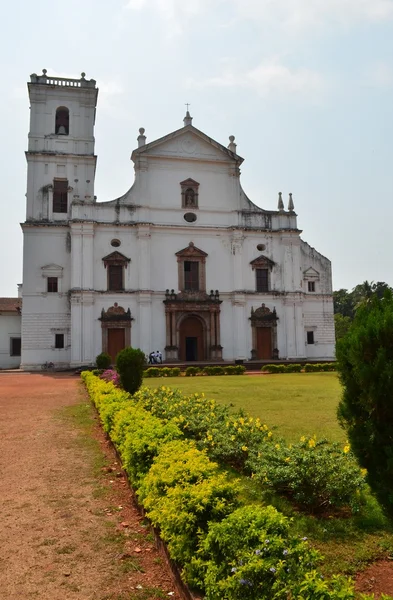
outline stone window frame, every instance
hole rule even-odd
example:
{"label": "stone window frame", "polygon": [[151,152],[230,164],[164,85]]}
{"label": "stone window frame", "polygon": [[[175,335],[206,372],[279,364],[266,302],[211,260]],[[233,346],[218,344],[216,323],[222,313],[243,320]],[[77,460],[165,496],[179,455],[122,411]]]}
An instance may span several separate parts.
{"label": "stone window frame", "polygon": [[[51,334],[53,337],[53,342],[51,346],[52,351],[53,350],[68,350],[70,347],[70,331],[68,328],[64,327],[61,327],[57,328],[51,328]],[[63,347],[56,347],[56,336],[59,335],[63,335]]]}
{"label": "stone window frame", "polygon": [[[320,275],[318,271],[311,267],[308,268],[308,269],[303,272],[303,278],[305,282],[306,286],[306,288],[305,292],[307,293],[314,294],[318,293],[318,288],[320,280]],[[308,289],[313,286],[308,285],[311,283],[314,283],[314,289],[312,290]]]}
{"label": "stone window frame", "polygon": [[[199,188],[200,184],[196,181],[190,178],[180,182],[181,190],[181,198],[182,208],[187,209],[199,209]],[[186,199],[186,194],[188,190],[192,190],[194,194],[193,203],[191,204],[187,204]]]}
{"label": "stone window frame", "polygon": [[199,262],[199,292],[206,292],[206,257],[209,255],[195,246],[193,242],[190,242],[188,246],[182,250],[176,253],[178,265],[178,280],[179,290],[182,292],[188,292],[185,289],[185,279],[184,266],[185,262]]}
{"label": "stone window frame", "polygon": [[315,330],[313,329],[307,329],[306,332],[306,344],[309,345],[314,345],[316,344],[315,335]]}
{"label": "stone window frame", "polygon": [[[255,289],[258,294],[269,293],[271,290],[271,272],[276,263],[267,257],[262,255],[252,260],[250,263],[253,271],[255,271]],[[258,291],[257,286],[257,271],[260,269],[266,269],[268,272],[268,283],[267,290],[262,291]]]}
{"label": "stone window frame", "polygon": [[[64,270],[62,266],[54,264],[48,264],[48,265],[41,267],[42,276],[46,281],[45,289],[43,295],[51,294],[52,295],[56,294],[61,295],[62,293],[62,284],[63,272]],[[57,278],[57,292],[48,292],[48,278]]]}
{"label": "stone window frame", "polygon": [[[105,269],[107,269],[107,281],[106,288],[108,292],[117,292],[125,290],[125,269],[132,260],[116,250],[115,251],[102,258],[104,265]],[[110,266],[122,266],[122,290],[114,290],[110,289],[110,270]]]}
{"label": "stone window frame", "polygon": [[[10,356],[13,357],[20,357],[21,355],[21,337],[13,336],[12,336],[8,339],[10,339]],[[19,342],[19,351],[16,351],[15,353],[14,343],[17,339]]]}
{"label": "stone window frame", "polygon": [[[69,109],[65,106],[60,106],[56,109],[55,120],[55,135],[62,135],[67,136],[69,135],[70,121],[70,113]],[[66,132],[60,132],[59,130],[62,125]],[[64,115],[67,115],[66,119],[64,119]]]}

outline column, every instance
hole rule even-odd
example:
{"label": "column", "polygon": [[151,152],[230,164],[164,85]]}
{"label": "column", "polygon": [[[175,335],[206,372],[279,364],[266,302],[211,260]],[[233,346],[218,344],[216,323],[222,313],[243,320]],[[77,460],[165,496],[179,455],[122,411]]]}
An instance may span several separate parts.
{"label": "column", "polygon": [[150,225],[146,224],[138,225],[137,235],[138,243],[138,263],[139,285],[139,290],[151,290],[150,263],[150,240],[151,236],[150,229]]}
{"label": "column", "polygon": [[77,366],[81,364],[82,360],[82,311],[81,292],[74,292],[71,298],[71,366]]}
{"label": "column", "polygon": [[94,349],[94,293],[84,291],[82,295],[82,360],[83,364],[89,364],[95,362]]}
{"label": "column", "polygon": [[244,236],[242,231],[234,231],[232,236],[231,243],[231,248],[233,260],[232,259],[233,271],[233,291],[239,291],[243,290],[243,270],[242,255],[242,251]]}
{"label": "column", "polygon": [[239,359],[246,360],[250,357],[251,349],[246,349],[246,333],[245,324],[247,321],[245,310],[246,302],[244,294],[235,294],[232,301],[233,311],[234,344],[234,359]]}
{"label": "column", "polygon": [[82,268],[83,256],[82,233],[82,223],[71,223],[71,289],[82,289]]}
{"label": "column", "polygon": [[152,348],[151,333],[151,324],[152,320],[151,309],[151,292],[140,292],[139,295],[139,348],[147,355],[155,349]]}
{"label": "column", "polygon": [[90,290],[94,289],[93,279],[94,263],[93,253],[94,237],[94,223],[83,223],[81,232],[82,234],[82,254],[81,258],[82,264],[82,289],[86,290]]}

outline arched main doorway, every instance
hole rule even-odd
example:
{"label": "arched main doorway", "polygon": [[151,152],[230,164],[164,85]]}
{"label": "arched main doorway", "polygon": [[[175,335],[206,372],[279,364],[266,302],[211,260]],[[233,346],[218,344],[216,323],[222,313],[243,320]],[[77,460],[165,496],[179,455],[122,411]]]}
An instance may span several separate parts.
{"label": "arched main doorway", "polygon": [[202,321],[198,318],[194,316],[190,316],[183,319],[179,328],[179,356],[181,361],[200,361],[205,359],[205,342],[204,327]]}

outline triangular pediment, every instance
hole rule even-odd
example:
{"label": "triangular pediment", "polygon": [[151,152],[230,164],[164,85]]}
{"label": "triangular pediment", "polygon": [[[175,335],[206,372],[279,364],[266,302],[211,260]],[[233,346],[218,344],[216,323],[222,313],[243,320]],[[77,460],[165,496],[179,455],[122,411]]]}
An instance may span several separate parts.
{"label": "triangular pediment", "polygon": [[121,253],[117,251],[115,251],[102,258],[105,264],[106,263],[126,263],[130,262],[131,259],[127,257]]}
{"label": "triangular pediment", "polygon": [[176,253],[176,256],[184,258],[204,258],[208,256],[208,254],[196,247],[193,243],[194,242],[190,242],[189,246],[180,251]]}
{"label": "triangular pediment", "polygon": [[63,269],[63,267],[54,263],[53,263],[46,265],[40,268],[43,270],[58,270],[62,271]]}
{"label": "triangular pediment", "polygon": [[133,161],[139,156],[150,156],[154,157],[192,159],[211,161],[230,162],[239,165],[244,161],[241,157],[191,125],[188,125],[159,139],[138,148],[132,154]]}
{"label": "triangular pediment", "polygon": [[200,184],[191,178],[189,178],[185,180],[181,182],[180,181],[180,185],[186,187],[198,187]]}
{"label": "triangular pediment", "polygon": [[309,267],[308,269],[303,272],[303,274],[305,278],[316,279],[320,277],[320,276],[319,272],[314,269],[313,267]]}
{"label": "triangular pediment", "polygon": [[263,255],[260,255],[260,256],[251,261],[250,263],[253,269],[258,268],[268,268],[272,269],[275,264],[272,260],[267,257]]}

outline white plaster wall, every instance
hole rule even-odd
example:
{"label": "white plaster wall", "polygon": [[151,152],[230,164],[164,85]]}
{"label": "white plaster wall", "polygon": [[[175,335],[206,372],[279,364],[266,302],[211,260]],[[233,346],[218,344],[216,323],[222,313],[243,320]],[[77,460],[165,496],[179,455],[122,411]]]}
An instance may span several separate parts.
{"label": "white plaster wall", "polygon": [[11,356],[10,352],[11,347],[10,338],[21,338],[21,316],[12,314],[0,314],[0,369],[18,368],[20,366],[21,358],[20,356]]}

